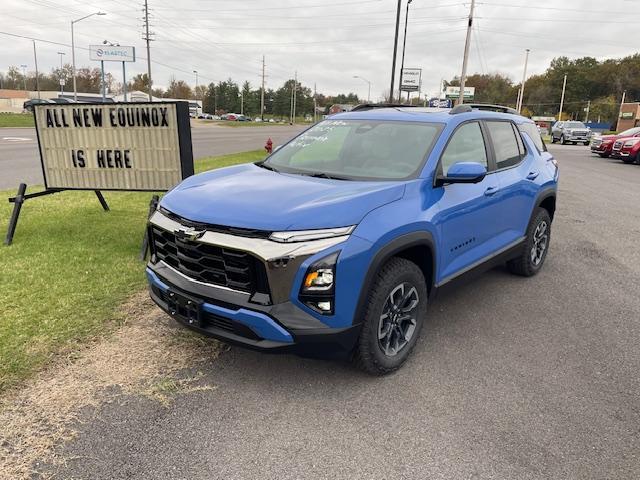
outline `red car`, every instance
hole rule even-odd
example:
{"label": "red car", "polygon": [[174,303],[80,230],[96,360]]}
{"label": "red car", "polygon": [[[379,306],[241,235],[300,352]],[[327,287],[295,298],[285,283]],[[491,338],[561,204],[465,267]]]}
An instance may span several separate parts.
{"label": "red car", "polygon": [[637,163],[640,159],[640,133],[636,136],[631,136],[619,138],[614,142],[611,153],[611,157],[614,158],[620,159],[625,163]]}
{"label": "red car", "polygon": [[640,137],[640,127],[635,127],[614,135],[609,135],[594,137],[591,143],[591,151],[598,154],[602,157],[609,157],[612,153],[614,144],[620,139],[630,137]]}

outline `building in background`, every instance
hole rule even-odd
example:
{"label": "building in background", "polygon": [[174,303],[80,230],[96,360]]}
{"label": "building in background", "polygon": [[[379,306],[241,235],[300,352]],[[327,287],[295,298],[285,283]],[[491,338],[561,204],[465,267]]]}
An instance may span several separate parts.
{"label": "building in background", "polygon": [[640,125],[640,102],[634,102],[632,103],[625,103],[621,105],[616,131],[620,132]]}

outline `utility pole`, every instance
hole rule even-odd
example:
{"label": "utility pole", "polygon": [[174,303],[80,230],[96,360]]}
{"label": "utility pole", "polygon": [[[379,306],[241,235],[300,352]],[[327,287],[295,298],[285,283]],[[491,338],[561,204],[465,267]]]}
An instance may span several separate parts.
{"label": "utility pole", "polygon": [[589,119],[590,105],[590,100],[588,100],[586,110],[585,120],[584,123],[587,123]]}
{"label": "utility pole", "polygon": [[624,91],[623,92],[620,107],[618,117],[616,124],[616,130],[620,131],[619,130],[619,124],[622,114],[622,108],[624,104],[626,96],[626,90]]}
{"label": "utility pole", "polygon": [[317,101],[317,93],[316,84],[314,81],[314,93],[313,100],[314,105],[313,120],[314,124],[316,123],[316,119]]}
{"label": "utility pole", "polygon": [[567,79],[567,75],[565,74],[564,76],[562,92],[561,99],[560,107],[560,111],[558,117],[558,121],[562,121],[562,113],[564,101],[566,86]]}
{"label": "utility pole", "polygon": [[473,17],[475,4],[475,0],[471,0],[470,12],[468,20],[468,25],[465,44],[464,52],[462,69],[460,81],[460,92],[458,101],[458,105],[464,103],[464,89],[465,85],[467,68],[469,53],[470,41],[473,23]]}
{"label": "utility pole", "polygon": [[290,99],[290,123],[293,124],[293,89],[294,91],[293,87],[291,90]]}
{"label": "utility pole", "polygon": [[60,92],[62,96],[64,93],[64,89],[63,68],[63,59],[62,57],[66,54],[63,52],[57,52],[57,53],[60,57],[60,76],[59,74]]}
{"label": "utility pole", "polygon": [[395,72],[396,61],[397,53],[397,48],[399,29],[400,18],[401,8],[401,1],[403,0],[398,0],[397,9],[396,19],[395,34],[394,46],[392,63],[391,76],[391,83],[389,93],[389,103],[393,103]]}
{"label": "utility pole", "polygon": [[[409,6],[413,0],[407,0],[406,11],[404,31],[404,36],[402,54],[401,64],[400,79],[399,86],[398,99],[401,100],[402,79],[404,68],[405,52],[407,32]],[[408,93],[408,100],[409,98],[409,91]]]}
{"label": "utility pole", "polygon": [[526,49],[524,68],[522,81],[520,90],[519,91],[518,99],[517,104],[517,109],[518,113],[520,113],[522,108],[525,83],[527,70],[528,60],[530,49]]}
{"label": "utility pole", "polygon": [[35,40],[33,40],[33,48],[34,54],[35,70],[36,76],[35,80],[37,95],[38,99],[40,99],[39,77],[37,58],[36,47]]}
{"label": "utility pole", "polygon": [[198,109],[199,111],[198,102],[198,71],[194,70],[193,69],[193,73],[195,74],[195,91],[196,109],[196,119],[198,116]]}
{"label": "utility pole", "polygon": [[297,72],[296,70],[294,79],[293,98],[293,118],[292,123],[295,124],[296,112],[297,89]]}
{"label": "utility pole", "polygon": [[145,31],[142,39],[146,41],[147,58],[148,78],[149,85],[148,86],[148,91],[149,101],[152,101],[152,86],[151,65],[150,42],[153,41],[150,36],[154,33],[149,31],[149,17],[148,0],[144,0],[144,25]]}
{"label": "utility pole", "polygon": [[264,120],[264,111],[265,107],[264,103],[265,95],[265,57],[263,54],[262,59],[262,77],[261,98],[261,118],[263,122]]}

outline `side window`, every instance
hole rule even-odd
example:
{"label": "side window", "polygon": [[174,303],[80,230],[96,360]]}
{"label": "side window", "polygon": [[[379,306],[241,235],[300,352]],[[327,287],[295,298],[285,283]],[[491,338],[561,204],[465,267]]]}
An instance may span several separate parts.
{"label": "side window", "polygon": [[526,154],[526,149],[524,146],[524,144],[520,133],[516,126],[513,124],[511,125],[515,135],[519,150],[521,160]]}
{"label": "side window", "polygon": [[486,149],[484,140],[480,126],[478,122],[471,122],[462,125],[455,131],[441,157],[441,162],[442,174],[446,176],[450,166],[458,162],[478,162],[488,168]]}
{"label": "side window", "polygon": [[511,122],[505,121],[499,122],[493,121],[486,122],[492,141],[494,148],[496,160],[496,165],[497,169],[505,168],[516,165],[521,161],[521,154]]}
{"label": "side window", "polygon": [[526,133],[532,140],[539,152],[547,151],[546,146],[543,141],[539,132],[535,124],[526,122],[521,124],[517,127],[522,132]]}

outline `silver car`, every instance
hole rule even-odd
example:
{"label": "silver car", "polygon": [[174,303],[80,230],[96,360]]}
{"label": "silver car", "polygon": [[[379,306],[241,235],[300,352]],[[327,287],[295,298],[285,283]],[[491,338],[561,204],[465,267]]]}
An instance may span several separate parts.
{"label": "silver car", "polygon": [[589,145],[591,134],[590,128],[584,125],[584,123],[577,121],[557,121],[552,128],[552,144],[558,141],[562,144],[573,143],[573,144],[582,143],[585,145]]}

